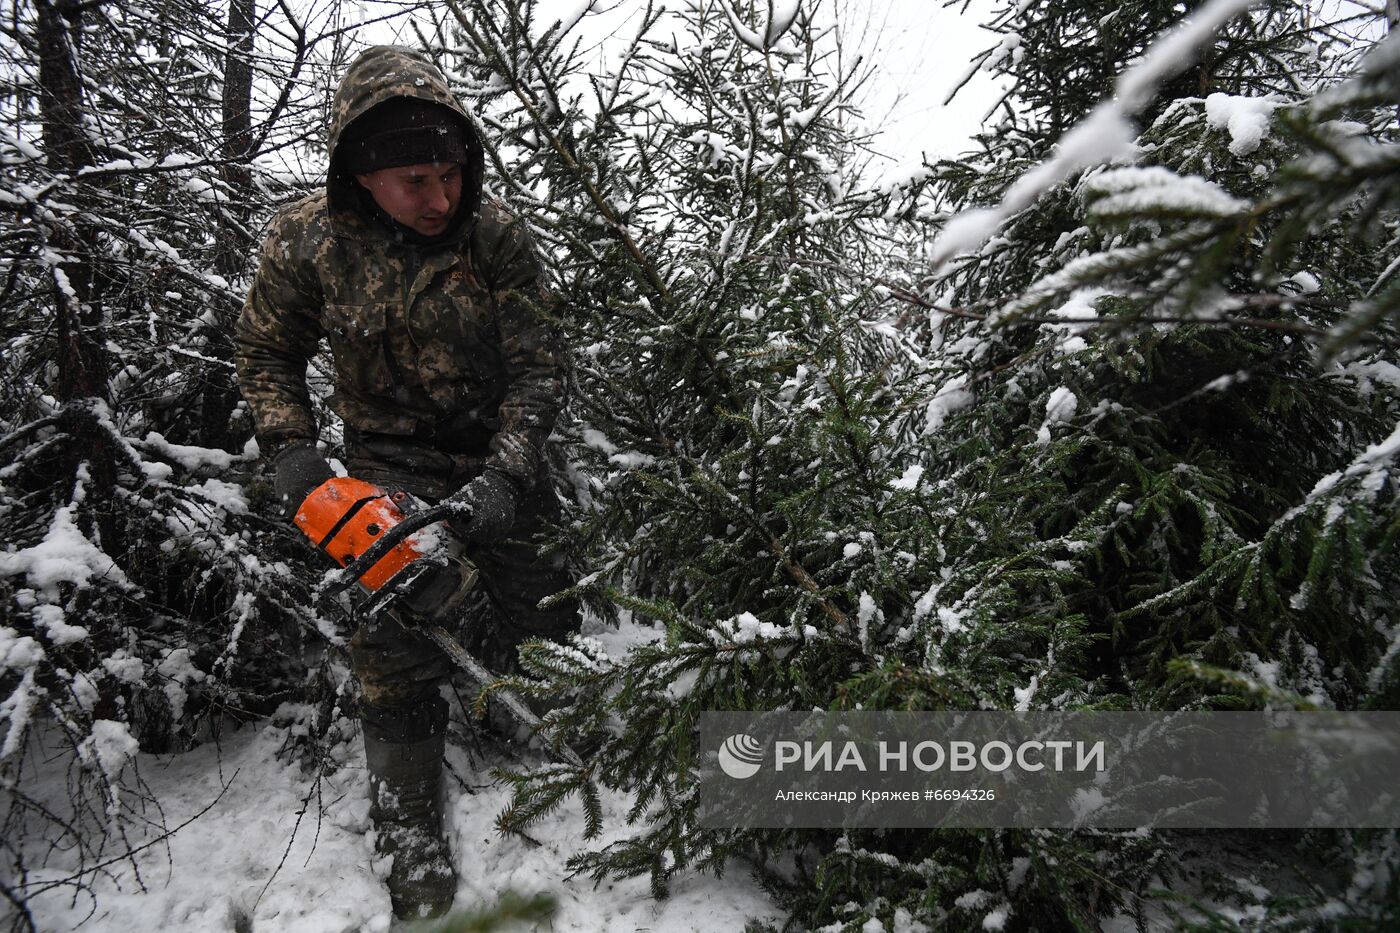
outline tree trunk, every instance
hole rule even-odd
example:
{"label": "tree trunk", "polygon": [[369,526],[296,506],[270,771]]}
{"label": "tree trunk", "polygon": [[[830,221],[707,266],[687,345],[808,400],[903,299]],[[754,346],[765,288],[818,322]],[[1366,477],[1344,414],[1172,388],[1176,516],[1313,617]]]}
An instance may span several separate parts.
{"label": "tree trunk", "polygon": [[[1386,0],[1385,5],[1385,11],[1388,23],[1388,30],[1393,33],[1400,25],[1400,0]],[[1397,108],[1397,122],[1400,122],[1400,105]]]}
{"label": "tree trunk", "polygon": [[[58,399],[66,401],[83,398],[106,399],[105,358],[102,335],[102,313],[90,255],[91,235],[82,229],[65,230],[60,227],[50,235],[50,247],[63,258],[54,263],[54,293],[57,322]],[[92,161],[91,147],[83,131],[83,101],[75,41],[82,12],[69,0],[57,5],[45,0],[37,0],[37,43],[40,50],[40,101],[43,139],[48,166],[55,175],[73,176]]]}
{"label": "tree trunk", "polygon": [[229,205],[217,232],[218,244],[216,267],[220,275],[230,280],[243,269],[251,246],[246,233],[252,194],[250,165],[253,154],[250,150],[253,142],[251,115],[252,72],[251,59],[254,49],[255,0],[230,0],[226,33],[227,55],[224,68],[222,102],[223,145],[221,173],[228,189]]}
{"label": "tree trunk", "polygon": [[[67,176],[69,189],[64,199],[79,206],[68,225],[56,224],[47,244],[58,257],[53,263],[58,378],[55,395],[67,407],[91,405],[102,415],[109,400],[102,279],[95,264],[101,254],[95,230],[83,221],[84,182],[77,180],[78,171],[92,164],[93,149],[83,128],[85,112],[78,58],[82,10],[77,0],[36,0],[42,134],[48,166],[56,177]],[[116,467],[108,437],[89,419],[80,419],[88,430],[78,430],[63,465],[70,495],[79,478],[81,465],[86,464],[88,501],[100,505],[109,501],[116,482]],[[110,553],[118,553],[117,529],[110,512],[99,507],[84,513],[97,543],[106,542]]]}
{"label": "tree trunk", "polygon": [[[225,184],[226,198],[215,229],[215,269],[226,281],[235,282],[246,267],[253,246],[247,232],[253,197],[251,167],[253,140],[251,113],[252,81],[252,57],[254,50],[256,0],[230,0],[225,35],[226,52],[221,102],[222,130],[220,175]],[[240,447],[248,432],[239,433],[230,425],[230,417],[241,396],[230,368],[214,366],[202,374],[197,395],[188,405],[188,420],[175,428],[175,434],[184,436],[189,443],[226,449]],[[231,363],[233,355],[232,336],[235,308],[220,305],[214,309],[209,323],[200,328],[207,339],[203,352],[215,359]]]}

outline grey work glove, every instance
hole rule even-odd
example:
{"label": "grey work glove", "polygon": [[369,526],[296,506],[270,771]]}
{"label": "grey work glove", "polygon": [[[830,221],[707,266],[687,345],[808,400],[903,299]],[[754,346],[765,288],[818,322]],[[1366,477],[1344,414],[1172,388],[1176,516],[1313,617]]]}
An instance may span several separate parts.
{"label": "grey work glove", "polygon": [[275,495],[286,517],[292,520],[307,496],[324,482],[334,476],[332,469],[319,451],[313,440],[297,440],[282,449],[273,457]]}
{"label": "grey work glove", "polygon": [[470,543],[487,544],[503,539],[513,526],[519,498],[515,483],[503,473],[489,469],[444,501],[457,508],[458,512],[449,519],[449,525]]}

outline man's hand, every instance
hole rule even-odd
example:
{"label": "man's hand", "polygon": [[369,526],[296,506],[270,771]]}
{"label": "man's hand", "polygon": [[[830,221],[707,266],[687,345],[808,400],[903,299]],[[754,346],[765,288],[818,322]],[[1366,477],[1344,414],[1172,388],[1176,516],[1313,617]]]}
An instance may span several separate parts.
{"label": "man's hand", "polygon": [[514,482],[502,473],[489,469],[445,501],[459,508],[460,512],[448,520],[455,531],[469,542],[483,544],[495,542],[504,537],[513,526],[519,497]]}
{"label": "man's hand", "polygon": [[285,515],[290,519],[294,518],[299,508],[308,495],[323,483],[335,475],[313,440],[297,440],[286,446],[273,457],[272,464],[275,470],[274,491]]}

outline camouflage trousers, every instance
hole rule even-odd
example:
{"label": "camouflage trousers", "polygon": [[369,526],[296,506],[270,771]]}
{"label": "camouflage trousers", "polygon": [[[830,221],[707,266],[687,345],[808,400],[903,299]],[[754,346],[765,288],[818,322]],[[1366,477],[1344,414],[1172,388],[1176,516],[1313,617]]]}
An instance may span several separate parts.
{"label": "camouflage trousers", "polygon": [[[549,476],[542,476],[520,504],[513,529],[507,539],[484,546],[468,546],[467,555],[479,570],[478,588],[469,596],[455,635],[468,651],[495,673],[518,671],[517,646],[533,637],[561,641],[580,626],[577,601],[563,600],[546,609],[537,608],[539,601],[573,585],[560,556],[538,557],[538,545],[545,525],[558,517],[558,505]],[[430,702],[454,668],[441,650],[424,637],[387,614],[382,617],[362,622],[350,642],[350,659],[362,691],[362,702],[371,717],[378,711],[399,710]],[[368,459],[347,436],[349,474],[369,481],[402,488],[433,502],[471,477],[446,476],[400,457]]]}

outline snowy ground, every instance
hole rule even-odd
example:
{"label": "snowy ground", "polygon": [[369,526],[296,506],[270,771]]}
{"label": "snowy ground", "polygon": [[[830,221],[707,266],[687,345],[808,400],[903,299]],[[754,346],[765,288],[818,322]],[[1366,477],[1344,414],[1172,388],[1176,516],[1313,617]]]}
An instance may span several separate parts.
{"label": "snowy ground", "polygon": [[[209,745],[178,756],[139,756],[140,774],[159,800],[167,827],[177,826],[208,806],[208,812],[135,859],[145,890],[128,862],[111,865],[108,875],[89,880],[93,896],[73,896],[70,888],[41,895],[31,903],[40,930],[134,931],[325,933],[390,929],[389,895],[371,863],[367,784],[358,736],[335,749],[340,767],[321,784],[319,809],[315,797],[298,825],[298,814],[313,783],[296,765],[280,762],[277,753],[288,737],[287,729],[266,724],[223,735],[220,748]],[[448,832],[459,870],[458,907],[485,906],[507,888],[521,894],[552,892],[560,907],[549,929],[556,931],[736,931],[751,917],[777,918],[778,912],[763,892],[738,867],[719,881],[705,875],[678,879],[668,900],[653,900],[645,877],[595,886],[590,880],[564,878],[564,860],[584,847],[582,812],[570,805],[530,829],[530,839],[499,836],[493,824],[509,794],[490,774],[492,768],[508,763],[509,753],[491,744],[468,750],[459,743],[449,751]],[[624,829],[625,799],[605,797],[605,836],[588,845],[607,843]],[[57,853],[44,870],[31,872],[30,884],[66,877],[63,853]],[[55,791],[62,793],[61,762],[53,762]]]}

